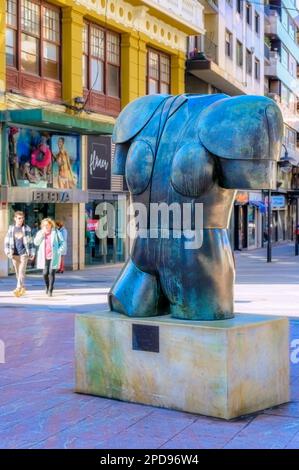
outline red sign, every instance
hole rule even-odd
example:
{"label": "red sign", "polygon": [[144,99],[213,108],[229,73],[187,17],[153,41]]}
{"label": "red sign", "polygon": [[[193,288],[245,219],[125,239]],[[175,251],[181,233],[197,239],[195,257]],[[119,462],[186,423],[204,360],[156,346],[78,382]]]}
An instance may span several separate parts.
{"label": "red sign", "polygon": [[96,231],[98,224],[99,220],[97,219],[88,219],[87,222],[87,231]]}
{"label": "red sign", "polygon": [[235,200],[236,204],[243,205],[248,203],[249,201],[249,197],[248,192],[246,192],[238,191]]}

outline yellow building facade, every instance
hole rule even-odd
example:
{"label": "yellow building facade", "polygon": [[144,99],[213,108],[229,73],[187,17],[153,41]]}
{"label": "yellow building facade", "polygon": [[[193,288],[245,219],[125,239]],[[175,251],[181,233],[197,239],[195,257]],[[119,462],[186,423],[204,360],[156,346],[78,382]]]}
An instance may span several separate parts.
{"label": "yellow building facade", "polygon": [[[132,100],[151,92],[149,88],[149,50],[153,51],[153,57],[166,57],[169,62],[169,83],[162,88],[173,94],[179,94],[185,91],[185,65],[187,36],[203,32],[202,15],[203,7],[195,0],[181,1],[159,0],[48,0],[5,0],[0,3],[0,113],[1,117],[0,214],[0,243],[1,247],[14,210],[25,208],[26,215],[34,225],[43,215],[63,219],[70,235],[68,243],[67,266],[73,269],[82,268],[86,261],[86,223],[96,218],[94,213],[86,214],[86,206],[94,200],[115,199],[119,193],[126,202],[127,194],[124,182],[113,176],[110,189],[88,191],[88,154],[92,137],[111,135],[114,123],[119,111]],[[94,107],[89,109],[86,104],[93,94],[93,83],[84,91],[84,59],[93,60],[86,55],[84,39],[86,25],[93,25],[110,37],[112,46],[105,53],[113,57],[115,40],[119,40],[119,96],[115,99],[97,93]],[[33,152],[27,156],[14,157],[14,152],[20,152],[21,145],[28,145],[28,135],[36,141],[38,132],[41,140],[37,145],[37,153],[43,144],[48,144],[52,154],[52,167],[56,165],[56,175],[51,175],[48,169],[34,168],[32,164]],[[58,181],[63,172],[57,163],[58,148],[63,142],[70,154],[71,163],[77,172],[76,185],[63,187]],[[34,48],[40,47],[41,60],[37,57],[42,70],[53,70],[53,56],[55,49],[60,59],[60,71],[59,80],[50,80],[35,76],[32,63]],[[6,257],[0,254],[0,276],[6,274],[9,268]],[[44,37],[40,44],[32,32],[36,26],[38,13],[42,22],[36,32]],[[59,25],[60,38],[55,40],[55,14]],[[27,61],[30,73],[24,73],[23,60]],[[101,44],[92,39],[91,47],[101,48]],[[101,251],[107,254],[107,246],[96,246]],[[90,252],[94,251],[94,238],[92,236]],[[111,260],[120,261],[124,259],[113,256]],[[108,150],[113,152],[113,144],[109,143]],[[78,153],[77,164],[72,153]],[[125,258],[127,247],[123,247],[122,252]],[[113,251],[118,249],[113,241]],[[99,79],[97,72],[94,84]],[[54,184],[55,177],[58,183]]]}
{"label": "yellow building facade", "polygon": [[[122,96],[122,107],[136,97],[146,94],[146,79],[147,47],[152,47],[171,56],[171,93],[176,94],[183,93],[185,89],[184,78],[186,46],[186,37],[204,30],[201,19],[198,25],[190,25],[178,13],[174,15],[172,10],[159,9],[160,2],[154,2],[111,0],[52,0],[48,2],[61,8],[62,18],[63,101],[71,101],[74,97],[82,95],[82,30],[84,20],[90,20],[101,26],[121,34],[121,61],[123,65],[121,82]],[[6,4],[5,0],[0,5],[0,92],[6,92],[6,65],[5,56]],[[1,107],[6,106],[2,99]],[[165,1],[165,6],[172,3]],[[152,3],[157,8],[149,7]],[[202,7],[198,6],[201,12]]]}

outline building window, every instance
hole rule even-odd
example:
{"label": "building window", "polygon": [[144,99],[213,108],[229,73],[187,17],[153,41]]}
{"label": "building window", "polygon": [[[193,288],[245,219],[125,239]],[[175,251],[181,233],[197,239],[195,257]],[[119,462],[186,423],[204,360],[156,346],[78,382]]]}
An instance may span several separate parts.
{"label": "building window", "polygon": [[281,8],[281,22],[283,26],[284,26],[287,31],[288,29],[288,14],[285,8]]}
{"label": "building window", "polygon": [[281,100],[282,104],[285,104],[288,108],[290,101],[290,96],[291,92],[290,91],[286,86],[281,83]]}
{"label": "building window", "polygon": [[288,57],[288,52],[286,48],[282,45],[281,48],[281,62],[283,66],[287,69],[288,69],[289,62]]}
{"label": "building window", "polygon": [[232,58],[232,33],[229,32],[231,31],[226,30],[225,35],[225,48],[226,56]]}
{"label": "building window", "polygon": [[251,21],[252,9],[252,5],[251,7],[250,3],[246,2],[246,20],[247,24],[251,26]]}
{"label": "building window", "polygon": [[255,78],[258,82],[260,79],[260,62],[256,57],[255,62]]}
{"label": "building window", "polygon": [[243,0],[237,0],[236,2],[236,6],[237,12],[241,15],[242,15],[243,5]]}
{"label": "building window", "polygon": [[249,75],[253,74],[252,73],[252,54],[247,48],[246,51],[246,73]]}
{"label": "building window", "polygon": [[113,97],[120,98],[120,37],[118,34],[105,30],[94,24],[84,22],[82,44],[83,42],[83,71],[82,75],[83,79],[83,87],[90,92],[107,95]]}
{"label": "building window", "polygon": [[243,46],[241,42],[237,40],[236,47],[236,52],[237,66],[242,67],[243,65]]}
{"label": "building window", "polygon": [[60,16],[58,11],[54,10],[47,6],[48,7],[44,7],[44,23],[43,27],[44,33],[44,39],[42,47],[43,49],[43,53],[44,75],[49,78],[58,79],[60,75],[59,65],[60,61]]}
{"label": "building window", "polygon": [[290,54],[289,55],[289,65],[288,69],[291,75],[295,78],[297,78],[297,63],[295,58]]}
{"label": "building window", "polygon": [[230,6],[232,6],[232,0],[226,0],[226,3]]}
{"label": "building window", "polygon": [[167,55],[157,51],[149,49],[148,52],[148,59],[147,82],[147,88],[148,94],[162,93],[166,93],[166,94],[170,92],[170,57]]}
{"label": "building window", "polygon": [[6,58],[8,66],[13,67],[19,71],[39,76],[46,79],[60,80],[61,29],[60,9],[37,0],[6,0]]}
{"label": "building window", "polygon": [[284,141],[285,145],[293,150],[297,149],[296,148],[296,131],[285,125],[284,128]]}
{"label": "building window", "polygon": [[297,103],[296,97],[295,96],[286,86],[281,83],[281,103],[286,106],[290,109],[292,113],[296,113]]}
{"label": "building window", "polygon": [[255,30],[256,34],[260,35],[259,34],[260,32],[260,16],[256,11],[255,13]]}
{"label": "building window", "polygon": [[17,0],[11,0],[6,2],[6,27],[7,25],[6,32],[6,62],[8,66],[16,67],[17,65],[16,57],[17,51]]}
{"label": "building window", "polygon": [[289,35],[291,36],[292,40],[296,42],[296,37],[297,29],[294,22],[293,21],[291,17],[289,17]]}

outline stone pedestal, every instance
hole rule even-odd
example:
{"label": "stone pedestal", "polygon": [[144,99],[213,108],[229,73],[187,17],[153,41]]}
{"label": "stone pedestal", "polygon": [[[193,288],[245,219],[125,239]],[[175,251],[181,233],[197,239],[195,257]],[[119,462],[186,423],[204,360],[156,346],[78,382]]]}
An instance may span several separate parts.
{"label": "stone pedestal", "polygon": [[76,354],[76,392],[157,406],[228,419],[254,412],[289,401],[289,361],[288,322],[287,318],[239,314],[232,320],[209,322],[184,321],[172,319],[168,316],[143,319],[132,319],[116,313],[107,311],[102,313],[76,315],[76,323],[75,350]]}

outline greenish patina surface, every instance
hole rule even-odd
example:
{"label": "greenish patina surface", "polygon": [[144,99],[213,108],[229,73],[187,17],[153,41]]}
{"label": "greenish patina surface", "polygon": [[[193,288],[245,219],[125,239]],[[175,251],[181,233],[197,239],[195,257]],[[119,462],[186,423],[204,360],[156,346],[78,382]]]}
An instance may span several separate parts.
{"label": "greenish patina surface", "polygon": [[[125,176],[134,203],[141,203],[146,210],[147,218],[139,223],[139,229],[130,257],[109,294],[110,309],[132,317],[144,317],[170,314],[175,318],[190,320],[220,320],[234,318],[233,288],[235,275],[234,261],[227,232],[236,189],[248,190],[274,188],[276,184],[276,163],[280,154],[283,131],[283,122],[280,110],[276,103],[267,97],[242,95],[232,98],[222,94],[206,95],[153,95],[140,98],[129,104],[121,113],[114,128],[113,139],[116,144],[114,172]],[[153,206],[162,203],[169,208],[174,204],[178,205],[182,215],[184,205],[190,204],[189,226],[195,240],[202,237],[202,243],[191,249],[181,223],[177,225],[169,218],[152,223]],[[200,228],[196,210],[199,204],[203,206],[202,224]],[[166,229],[169,233],[169,238],[164,237]]]}
{"label": "greenish patina surface", "polygon": [[[101,313],[87,313],[76,316],[76,391],[111,398],[169,408],[229,419],[289,401],[288,319],[267,315],[237,315],[231,320],[209,322],[176,320],[169,315],[151,318],[134,318],[106,311]],[[142,349],[136,350],[132,347],[133,333],[135,325],[142,326],[144,332],[153,327],[159,329],[159,353]]]}

